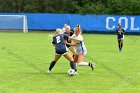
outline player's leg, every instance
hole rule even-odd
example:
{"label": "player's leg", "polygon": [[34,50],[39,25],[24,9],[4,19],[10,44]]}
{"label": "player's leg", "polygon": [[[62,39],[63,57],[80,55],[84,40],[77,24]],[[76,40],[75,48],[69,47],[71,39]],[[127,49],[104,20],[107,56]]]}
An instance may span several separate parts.
{"label": "player's leg", "polygon": [[85,56],[84,54],[80,54],[78,57],[78,58],[77,62],[78,66],[90,66],[93,71],[94,69],[94,65],[91,63],[87,62],[83,62],[83,60]]}
{"label": "player's leg", "polygon": [[49,67],[48,73],[50,73],[50,72],[55,65],[57,61],[58,61],[61,56],[62,55],[55,54],[54,58]]}
{"label": "player's leg", "polygon": [[123,42],[123,37],[121,40],[121,50],[122,52]]}
{"label": "player's leg", "polygon": [[74,46],[69,47],[70,50],[73,54],[73,59],[76,54],[77,56],[77,53]]}
{"label": "player's leg", "polygon": [[70,61],[70,65],[72,69],[75,69],[74,60],[70,53],[68,52],[66,52],[63,56]]}
{"label": "player's leg", "polygon": [[77,64],[78,56],[80,55],[76,54],[74,57],[74,61],[75,67],[75,71],[77,71]]}
{"label": "player's leg", "polygon": [[120,52],[121,50],[121,39],[118,39],[118,45]]}
{"label": "player's leg", "polygon": [[78,54],[74,56],[74,62],[77,63],[78,57],[79,55]]}

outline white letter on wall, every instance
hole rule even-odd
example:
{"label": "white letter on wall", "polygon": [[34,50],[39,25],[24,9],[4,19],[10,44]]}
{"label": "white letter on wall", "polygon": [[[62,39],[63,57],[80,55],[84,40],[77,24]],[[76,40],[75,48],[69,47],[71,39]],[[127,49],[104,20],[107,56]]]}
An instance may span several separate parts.
{"label": "white letter on wall", "polygon": [[131,26],[130,30],[139,30],[139,27],[135,28],[134,26],[135,22],[134,24],[135,17],[131,17],[130,20],[131,18]]}
{"label": "white letter on wall", "polygon": [[124,20],[125,21],[124,25],[125,23],[124,29],[125,31],[128,27],[128,19],[125,17],[120,17],[118,22],[122,24],[122,22],[120,21]]}
{"label": "white letter on wall", "polygon": [[115,28],[114,24],[112,27],[109,27],[109,22],[110,20],[115,21],[115,18],[113,17],[107,17],[106,20],[106,29],[109,30],[114,30]]}

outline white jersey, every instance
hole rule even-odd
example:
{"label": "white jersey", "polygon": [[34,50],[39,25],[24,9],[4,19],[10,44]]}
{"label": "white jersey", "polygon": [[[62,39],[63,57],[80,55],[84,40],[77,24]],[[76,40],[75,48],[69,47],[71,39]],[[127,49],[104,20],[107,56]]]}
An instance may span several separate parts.
{"label": "white jersey", "polygon": [[74,33],[72,37],[74,37],[79,40],[74,40],[74,41],[79,43],[74,47],[76,48],[76,52],[79,54],[83,54],[86,55],[87,54],[87,50],[83,41],[83,38],[81,34],[80,33],[77,37]]}

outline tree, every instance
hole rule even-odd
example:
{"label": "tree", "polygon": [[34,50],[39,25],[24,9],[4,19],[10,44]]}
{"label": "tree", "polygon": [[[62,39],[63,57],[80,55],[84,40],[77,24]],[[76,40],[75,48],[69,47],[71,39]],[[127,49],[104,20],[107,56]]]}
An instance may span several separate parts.
{"label": "tree", "polygon": [[127,15],[139,15],[140,13],[140,1],[138,0],[0,0],[0,12],[6,12],[23,13],[21,12],[29,13],[27,12],[34,13],[71,13],[88,14],[112,14]]}

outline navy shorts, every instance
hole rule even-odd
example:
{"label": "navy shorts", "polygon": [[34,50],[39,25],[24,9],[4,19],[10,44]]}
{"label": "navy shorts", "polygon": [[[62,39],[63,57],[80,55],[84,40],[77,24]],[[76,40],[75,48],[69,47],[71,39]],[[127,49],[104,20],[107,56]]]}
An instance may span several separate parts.
{"label": "navy shorts", "polygon": [[67,49],[62,49],[64,50],[56,50],[55,53],[57,55],[63,55],[67,53],[68,52]]}
{"label": "navy shorts", "polygon": [[122,35],[118,35],[117,39],[120,40],[124,38],[124,36]]}

